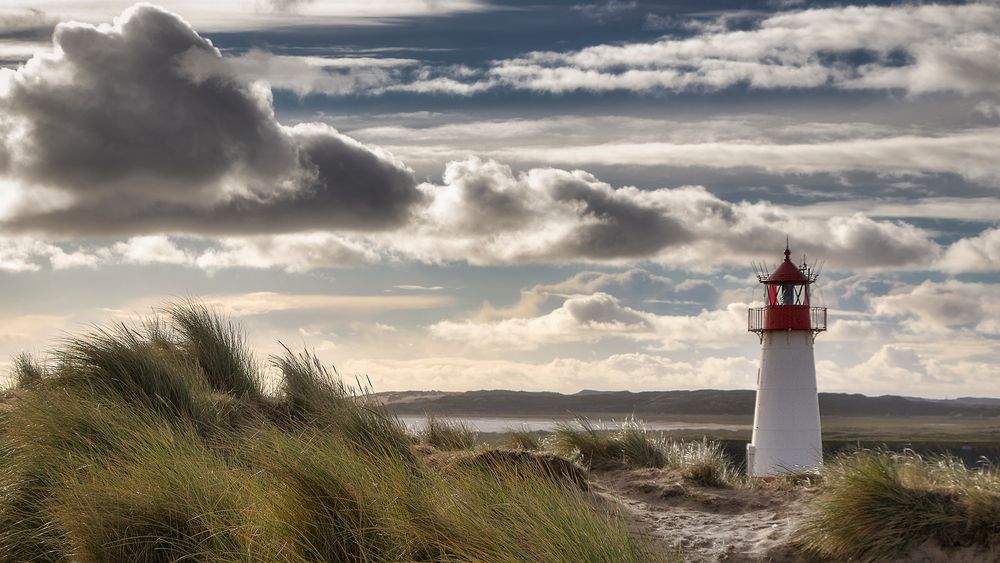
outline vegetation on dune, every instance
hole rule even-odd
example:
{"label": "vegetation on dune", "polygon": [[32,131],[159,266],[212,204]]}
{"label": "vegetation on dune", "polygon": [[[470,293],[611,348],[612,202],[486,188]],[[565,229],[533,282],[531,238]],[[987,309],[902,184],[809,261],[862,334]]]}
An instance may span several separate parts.
{"label": "vegetation on dune", "polygon": [[460,421],[437,417],[428,413],[424,429],[418,434],[421,443],[434,447],[440,450],[461,450],[468,449],[474,446],[477,440],[475,431]]}
{"label": "vegetation on dune", "polygon": [[602,467],[612,464],[619,464],[623,462],[623,450],[620,441],[609,433],[599,430],[589,419],[578,419],[573,422],[563,422],[556,426],[554,446],[559,453],[577,459],[583,464],[593,467]]}
{"label": "vegetation on dune", "polygon": [[539,432],[535,432],[524,427],[520,429],[512,429],[507,431],[506,436],[506,441],[508,446],[515,450],[534,451],[540,451],[544,447],[541,436]]}
{"label": "vegetation on dune", "polygon": [[932,539],[944,547],[965,546],[988,547],[1000,537],[1000,474],[991,468],[967,469],[958,459],[943,457],[925,459],[917,455],[865,450],[840,456],[822,469],[823,486],[813,514],[798,531],[798,541],[802,550],[813,555],[839,560],[879,561],[902,558],[911,550]]}
{"label": "vegetation on dune", "polygon": [[747,481],[743,472],[740,468],[735,467],[718,442],[713,442],[706,439],[698,441],[684,441],[668,440],[664,442],[662,447],[666,466],[679,469],[684,477],[690,481],[701,486],[720,487],[743,486]]}
{"label": "vegetation on dune", "polygon": [[256,361],[252,353],[246,345],[244,334],[238,325],[215,314],[203,305],[196,302],[168,306],[167,312],[177,333],[177,343],[187,356],[197,361],[207,382],[214,390],[238,397],[258,399],[262,396],[261,379]]}
{"label": "vegetation on dune", "polygon": [[[46,366],[24,356],[15,361],[16,387],[0,410],[0,561],[295,561],[647,561],[652,559],[620,518],[596,510],[583,490],[552,478],[564,459],[515,459],[508,453],[490,455],[440,471],[416,454],[402,424],[363,394],[357,396],[311,354],[287,352],[270,360],[280,381],[274,397],[262,389],[262,372],[245,344],[239,328],[195,303],[169,307],[161,319],[136,326],[118,325],[65,341]],[[432,418],[433,440],[439,446],[469,447],[474,437],[468,429]]]}
{"label": "vegetation on dune", "polygon": [[989,546],[1000,533],[1000,474],[989,468],[968,471],[957,459],[863,451],[835,458],[818,474],[793,475],[765,482],[743,477],[715,441],[672,441],[631,419],[614,431],[604,431],[585,419],[559,425],[550,443],[559,455],[547,452],[538,433],[517,430],[507,435],[513,449],[490,449],[476,443],[476,432],[459,422],[429,416],[425,430],[415,436],[364,391],[355,391],[310,353],[286,351],[269,362],[278,384],[266,393],[263,374],[238,327],[196,303],[171,306],[161,318],[134,325],[118,324],[65,340],[45,364],[23,354],[14,360],[14,387],[0,409],[0,561],[400,561],[648,561],[655,558],[616,515],[597,510],[588,492],[587,472],[573,461],[592,467],[652,467],[673,470],[691,484],[710,487],[820,485],[815,512],[799,529],[796,540],[804,555],[835,560],[882,560],[901,557],[930,538],[942,546]]}
{"label": "vegetation on dune", "polygon": [[661,433],[649,432],[640,421],[630,418],[616,431],[601,431],[585,418],[559,425],[556,430],[555,447],[562,454],[578,460],[586,465],[599,468],[620,465],[636,467],[665,468],[679,470],[684,478],[698,485],[714,487],[725,487],[744,484],[746,480],[724,452],[720,444],[706,439],[698,441],[680,441],[667,438]]}

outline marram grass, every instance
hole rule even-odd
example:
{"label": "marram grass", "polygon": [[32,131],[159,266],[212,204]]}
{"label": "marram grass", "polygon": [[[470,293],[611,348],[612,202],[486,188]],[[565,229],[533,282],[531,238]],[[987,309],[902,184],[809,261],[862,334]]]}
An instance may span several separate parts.
{"label": "marram grass", "polygon": [[1000,475],[988,468],[969,470],[958,459],[943,457],[926,459],[916,455],[866,450],[840,456],[825,466],[821,472],[823,486],[813,513],[798,530],[798,542],[804,553],[836,560],[876,561],[901,559],[924,542],[932,540],[945,547],[968,546],[988,547],[1000,539]]}
{"label": "marram grass", "polygon": [[[435,469],[416,454],[402,424],[368,397],[355,394],[310,354],[289,352],[270,361],[281,380],[276,397],[263,393],[259,369],[238,328],[198,304],[170,306],[165,317],[136,325],[116,325],[66,340],[45,366],[27,358],[15,363],[18,385],[0,407],[0,561],[292,561],[580,561],[635,562],[655,560],[618,515],[598,511],[586,493],[543,474],[508,471],[503,467]],[[437,432],[465,446],[473,439],[464,430],[438,424]]]}
{"label": "marram grass", "polygon": [[438,417],[429,413],[426,418],[425,427],[419,434],[420,442],[432,446],[440,450],[462,450],[472,448],[476,443],[477,439],[475,431],[460,421]]}
{"label": "marram grass", "polygon": [[580,419],[557,426],[554,444],[557,452],[593,467],[611,467],[617,465],[636,467],[665,468],[679,470],[686,479],[700,486],[719,487],[743,486],[747,483],[745,478],[724,452],[720,444],[706,439],[698,441],[680,441],[667,438],[661,433],[654,433],[647,430],[641,421],[629,417],[617,431],[601,431],[590,420]]}

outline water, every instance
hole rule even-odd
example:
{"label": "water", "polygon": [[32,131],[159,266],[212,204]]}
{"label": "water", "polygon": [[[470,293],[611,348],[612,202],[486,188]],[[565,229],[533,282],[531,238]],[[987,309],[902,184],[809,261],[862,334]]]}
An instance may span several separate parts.
{"label": "water", "polygon": [[[463,423],[467,426],[479,432],[490,433],[500,433],[512,430],[547,431],[553,431],[558,424],[573,421],[570,419],[507,417],[441,417]],[[644,421],[642,425],[649,430],[657,431],[668,430],[728,430],[733,431],[750,429],[750,425],[743,425],[685,422],[657,421]],[[405,424],[407,428],[414,431],[423,429],[426,424],[426,417],[422,415],[401,415],[397,417]],[[614,420],[610,419],[605,420],[589,419],[595,428],[603,430],[615,430],[620,428],[625,419]]]}

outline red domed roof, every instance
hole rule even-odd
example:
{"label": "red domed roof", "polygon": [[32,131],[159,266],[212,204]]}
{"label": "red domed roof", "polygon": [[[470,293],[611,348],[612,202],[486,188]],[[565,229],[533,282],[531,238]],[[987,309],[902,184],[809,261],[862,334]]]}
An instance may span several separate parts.
{"label": "red domed roof", "polygon": [[790,250],[786,247],[784,254],[785,256],[784,261],[763,281],[766,283],[785,283],[789,282],[796,283],[810,283],[809,278],[790,260]]}

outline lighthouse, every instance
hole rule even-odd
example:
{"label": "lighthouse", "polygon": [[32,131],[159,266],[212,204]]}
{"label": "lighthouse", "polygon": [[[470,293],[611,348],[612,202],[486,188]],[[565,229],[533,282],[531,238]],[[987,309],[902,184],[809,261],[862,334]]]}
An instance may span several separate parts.
{"label": "lighthouse", "polygon": [[761,361],[758,373],[754,422],[751,443],[747,445],[747,471],[750,476],[769,476],[785,473],[815,470],[822,464],[822,447],[814,353],[813,348],[816,335],[826,329],[826,308],[811,306],[811,287],[819,274],[804,263],[797,265],[791,260],[791,252],[786,242],[783,262],[770,273],[762,269],[757,276],[765,289],[765,305],[748,310],[748,331],[758,334],[761,345]]}

